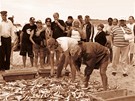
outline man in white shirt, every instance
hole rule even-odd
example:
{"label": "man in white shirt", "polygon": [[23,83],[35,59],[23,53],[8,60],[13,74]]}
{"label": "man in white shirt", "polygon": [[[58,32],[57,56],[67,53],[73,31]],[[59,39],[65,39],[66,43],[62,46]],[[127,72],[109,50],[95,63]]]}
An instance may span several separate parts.
{"label": "man in white shirt", "polygon": [[[129,20],[128,18],[129,22],[127,25],[127,26],[131,29],[132,33],[133,38],[135,35],[135,21],[133,16],[129,16]],[[134,48],[134,38],[133,39],[129,40],[129,45],[130,51],[129,49],[130,54],[130,58],[129,59],[131,60],[129,61],[131,65],[133,62]]]}
{"label": "man in white shirt", "polygon": [[11,48],[11,42],[13,42],[13,38],[12,38],[14,34],[13,26],[12,22],[7,19],[7,11],[2,11],[0,12],[1,14],[2,21],[0,21],[0,70],[9,70],[10,68],[10,62]]}
{"label": "man in white shirt", "polygon": [[56,39],[50,38],[49,40],[48,38],[47,44],[49,45],[47,45],[50,52],[51,61],[50,65],[51,63],[51,70],[53,73],[54,69],[54,51],[58,51],[60,54],[59,61],[57,67],[57,77],[58,79],[61,75],[61,72],[63,68],[65,63],[67,62],[69,63],[71,68],[72,79],[74,82],[75,78],[76,70],[77,69],[79,68],[77,64],[75,66],[75,63],[71,57],[69,53],[69,51],[72,51],[72,48],[76,46],[78,43],[79,42],[75,39],[70,37],[60,37]]}
{"label": "man in white shirt", "polygon": [[110,53],[110,62],[112,62],[113,53],[112,49],[111,45],[112,47],[111,39],[110,35],[112,27],[113,27],[113,20],[110,16],[110,18],[108,18],[108,23],[109,24],[105,25],[104,30],[106,32],[107,44],[108,49],[109,47]]}

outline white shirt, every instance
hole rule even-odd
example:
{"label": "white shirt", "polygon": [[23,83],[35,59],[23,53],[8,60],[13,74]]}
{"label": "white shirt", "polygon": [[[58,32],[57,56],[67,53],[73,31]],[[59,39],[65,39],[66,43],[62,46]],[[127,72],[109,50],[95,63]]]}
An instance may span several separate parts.
{"label": "white shirt", "polygon": [[1,21],[0,24],[0,36],[2,36],[6,38],[11,37],[12,39],[12,43],[13,41],[14,37],[13,39],[14,35],[14,27],[11,21],[9,20],[5,21]]}
{"label": "white shirt", "polygon": [[73,38],[77,40],[78,41],[80,41],[81,37],[79,32],[74,30],[72,30],[71,34],[71,38]]}
{"label": "white shirt", "polygon": [[[132,32],[132,36],[134,37],[134,31],[133,30],[135,23],[131,24],[129,24],[131,23],[127,24],[127,28],[128,26],[130,28]],[[130,41],[129,39],[129,42],[134,42],[134,38],[133,37]]]}
{"label": "white shirt", "polygon": [[76,39],[69,37],[60,37],[56,39],[61,46],[61,49],[62,47],[63,51],[67,51],[67,50],[72,48],[73,47],[77,44],[78,44],[78,41]]}
{"label": "white shirt", "polygon": [[107,24],[106,24],[103,30],[106,32],[108,33],[106,34],[110,34],[111,33],[112,25],[111,26]]}

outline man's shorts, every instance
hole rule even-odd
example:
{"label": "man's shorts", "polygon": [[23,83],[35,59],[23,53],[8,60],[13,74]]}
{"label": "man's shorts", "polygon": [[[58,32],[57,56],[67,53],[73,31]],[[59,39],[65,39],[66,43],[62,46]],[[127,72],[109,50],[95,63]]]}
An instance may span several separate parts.
{"label": "man's shorts", "polygon": [[34,57],[33,49],[32,44],[30,44],[22,43],[20,53],[20,55],[25,56],[27,55],[28,52],[28,57]]}

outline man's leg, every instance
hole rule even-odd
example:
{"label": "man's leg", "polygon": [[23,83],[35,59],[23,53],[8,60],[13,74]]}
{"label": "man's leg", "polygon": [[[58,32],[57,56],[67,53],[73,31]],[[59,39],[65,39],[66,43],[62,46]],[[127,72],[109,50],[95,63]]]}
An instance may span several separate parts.
{"label": "man's leg", "polygon": [[6,66],[6,70],[9,70],[10,68],[10,62],[11,50],[11,38],[12,37],[6,39],[6,51],[5,49],[6,53],[6,62],[5,60]]}
{"label": "man's leg", "polygon": [[74,62],[70,56],[69,55],[69,60],[71,71],[72,77],[72,81],[75,81],[76,73],[76,67]]}
{"label": "man's leg", "polygon": [[28,56],[30,57],[31,67],[33,67],[34,60],[34,56],[32,44],[28,44],[27,46]]}
{"label": "man's leg", "polygon": [[51,72],[50,73],[52,77],[54,73],[54,51],[50,51],[50,55],[49,59],[51,68]]}
{"label": "man's leg", "polygon": [[122,66],[123,76],[129,76],[127,75],[128,67],[128,61],[127,63],[129,50],[129,44],[128,46],[124,47],[121,48],[121,58]]}
{"label": "man's leg", "polygon": [[[38,57],[39,47],[34,46],[34,57],[35,67],[38,67]],[[33,60],[31,58],[31,64]]]}
{"label": "man's leg", "polygon": [[41,48],[40,46],[40,67],[43,68],[44,60],[44,48]]}
{"label": "man's leg", "polygon": [[57,68],[57,77],[58,79],[61,75],[61,72],[63,68],[65,61],[65,54],[63,53],[60,54],[58,65]]}
{"label": "man's leg", "polygon": [[1,37],[1,44],[2,42],[1,48],[2,54],[1,54],[2,56],[1,60],[2,58],[2,70],[6,70],[7,68],[6,67],[6,63],[5,59],[6,55],[6,43],[5,38]]}
{"label": "man's leg", "polygon": [[0,70],[4,70],[4,65],[3,67],[4,60],[3,53],[2,46],[0,46]]}
{"label": "man's leg", "polygon": [[88,66],[87,65],[85,69],[85,73],[84,86],[87,87],[88,87],[88,83],[90,78],[90,76],[92,73],[94,69],[95,68],[91,68]]}
{"label": "man's leg", "polygon": [[57,50],[56,53],[56,58],[55,65],[57,66],[60,58],[60,54]]}
{"label": "man's leg", "polygon": [[130,54],[130,64],[133,64],[134,50],[134,42],[130,42],[129,46],[130,50],[129,48]]}
{"label": "man's leg", "polygon": [[75,62],[77,71],[80,71],[80,67],[81,67],[82,60],[81,59],[83,58],[78,58]]}
{"label": "man's leg", "polygon": [[102,81],[102,83],[104,90],[107,90],[108,84],[107,75],[106,74],[107,68],[109,61],[109,54],[107,54],[102,60],[99,67],[100,69],[100,73]]}
{"label": "man's leg", "polygon": [[26,67],[26,56],[22,56],[23,64],[24,67]]}
{"label": "man's leg", "polygon": [[26,50],[27,46],[27,45],[23,43],[20,45],[20,55],[22,56],[23,66],[26,67],[26,54],[27,48]]}
{"label": "man's leg", "polygon": [[117,66],[119,62],[120,54],[120,48],[115,46],[113,46],[113,54],[112,65],[113,69],[112,74],[115,75],[116,75],[117,71]]}
{"label": "man's leg", "polygon": [[34,57],[30,57],[31,67],[33,67],[34,59]]}

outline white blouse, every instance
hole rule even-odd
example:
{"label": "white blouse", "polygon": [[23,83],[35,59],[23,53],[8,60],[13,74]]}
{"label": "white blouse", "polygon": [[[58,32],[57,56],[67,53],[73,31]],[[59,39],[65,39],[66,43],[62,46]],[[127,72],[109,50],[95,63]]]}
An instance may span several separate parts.
{"label": "white blouse", "polygon": [[81,37],[79,32],[74,30],[72,30],[71,34],[71,38],[73,38],[77,40],[78,41],[80,41]]}

